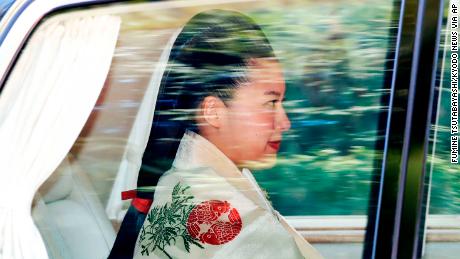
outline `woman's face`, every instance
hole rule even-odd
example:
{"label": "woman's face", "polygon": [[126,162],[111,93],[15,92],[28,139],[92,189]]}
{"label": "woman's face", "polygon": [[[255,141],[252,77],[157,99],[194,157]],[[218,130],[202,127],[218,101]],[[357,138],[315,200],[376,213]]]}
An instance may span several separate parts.
{"label": "woman's face", "polygon": [[232,99],[228,101],[224,110],[219,130],[220,140],[219,147],[233,162],[239,166],[247,166],[256,162],[266,167],[268,162],[269,167],[276,161],[276,155],[280,147],[282,139],[282,133],[290,128],[290,122],[283,107],[283,101],[285,94],[285,83],[281,66],[277,61],[265,59],[255,59],[250,62],[247,74],[248,82],[244,83],[236,89]]}

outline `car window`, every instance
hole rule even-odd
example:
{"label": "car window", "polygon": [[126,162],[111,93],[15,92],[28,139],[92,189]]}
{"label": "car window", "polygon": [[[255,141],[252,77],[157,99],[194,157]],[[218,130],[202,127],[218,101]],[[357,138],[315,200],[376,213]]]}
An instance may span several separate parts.
{"label": "car window", "polygon": [[[158,90],[153,84],[158,78],[157,72],[164,64],[161,57],[171,40],[191,17],[200,12],[213,9],[230,9],[239,11],[252,18],[263,29],[282,67],[286,90],[283,107],[290,122],[290,129],[285,131],[275,166],[268,169],[252,169],[255,180],[274,208],[308,241],[326,258],[357,258],[362,254],[369,208],[377,206],[370,198],[374,172],[381,168],[374,162],[381,160],[382,153],[375,147],[378,140],[384,137],[379,125],[379,115],[388,108],[387,98],[390,93],[384,80],[388,50],[395,49],[395,42],[390,30],[394,4],[390,1],[368,0],[326,2],[308,1],[228,1],[202,3],[198,1],[127,4],[106,8],[69,11],[67,15],[97,15],[108,14],[120,17],[121,26],[108,75],[95,105],[76,141],[58,168],[37,192],[34,207],[34,219],[43,236],[50,255],[64,256],[75,253],[80,244],[73,242],[75,236],[68,230],[63,237],[56,238],[59,228],[67,224],[86,233],[85,226],[104,226],[90,235],[101,236],[107,244],[102,253],[109,251],[132,200],[121,200],[121,193],[135,188],[147,139],[136,136],[149,134],[155,104],[154,99],[145,98],[150,94],[155,97]],[[87,216],[88,220],[98,219],[94,225],[64,214],[67,205],[82,209],[77,212]],[[46,219],[49,214],[55,215]]]}
{"label": "car window", "polygon": [[0,3],[0,19],[4,18],[3,17],[14,2],[14,0],[7,0]]}

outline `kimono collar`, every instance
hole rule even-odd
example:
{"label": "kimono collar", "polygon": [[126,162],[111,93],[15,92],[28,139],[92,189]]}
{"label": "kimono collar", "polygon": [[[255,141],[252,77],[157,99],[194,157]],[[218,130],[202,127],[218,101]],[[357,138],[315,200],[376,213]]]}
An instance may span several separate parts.
{"label": "kimono collar", "polygon": [[181,141],[174,161],[173,166],[179,169],[182,168],[209,167],[215,170],[221,176],[227,178],[241,178],[242,174],[236,165],[221,151],[214,145],[202,136],[191,131],[187,130],[184,135]]}
{"label": "kimono collar", "polygon": [[179,169],[206,168],[211,168],[217,174],[231,184],[247,197],[264,209],[271,211],[273,210],[269,204],[266,198],[261,191],[251,172],[247,169],[243,169],[243,174],[238,168],[230,159],[215,146],[205,138],[191,131],[187,131],[184,135],[179,146],[175,159],[172,166]]}

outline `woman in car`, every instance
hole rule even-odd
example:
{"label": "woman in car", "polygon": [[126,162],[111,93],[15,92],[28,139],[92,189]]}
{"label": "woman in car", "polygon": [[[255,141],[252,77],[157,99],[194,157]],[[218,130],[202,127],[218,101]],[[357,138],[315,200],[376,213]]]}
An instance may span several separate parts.
{"label": "woman in car", "polygon": [[238,12],[219,10],[210,10],[194,16],[184,27],[174,42],[161,83],[150,137],[144,156],[138,182],[139,186],[156,185],[153,203],[138,235],[134,252],[134,258],[321,258],[318,252],[299,235],[271,205],[247,168],[273,166],[282,140],[282,133],[290,129],[290,122],[283,107],[285,85],[282,69],[265,34],[250,18]]}

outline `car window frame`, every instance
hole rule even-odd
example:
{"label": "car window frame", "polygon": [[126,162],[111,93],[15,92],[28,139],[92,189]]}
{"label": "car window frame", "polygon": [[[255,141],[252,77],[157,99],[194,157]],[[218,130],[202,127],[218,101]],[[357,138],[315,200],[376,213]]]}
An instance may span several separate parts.
{"label": "car window frame", "polygon": [[[382,181],[372,187],[371,201],[377,201],[377,208],[369,213],[366,234],[365,250],[364,257],[371,258],[403,257],[408,256],[413,258],[421,255],[421,245],[417,234],[424,229],[425,222],[422,207],[424,191],[423,184],[425,173],[418,174],[420,167],[424,173],[432,109],[434,88],[437,52],[441,27],[443,0],[396,0],[394,4],[394,22],[397,26],[391,29],[396,38],[398,48],[387,53],[388,61],[385,74],[386,86],[392,93],[381,101],[389,103],[389,110],[381,112],[379,132],[385,132],[385,138],[377,143],[377,150],[383,150],[383,159],[376,162],[378,170],[374,172],[374,178]],[[4,62],[0,64],[0,94],[11,70],[16,62],[25,43],[43,18],[55,12],[90,6],[130,2],[124,1],[77,0],[45,1],[37,1],[27,0],[14,3],[0,22],[0,55],[3,55]],[[400,98],[393,93],[405,91],[410,94]],[[420,52],[428,49],[431,55],[420,56]],[[424,147],[422,154],[414,152],[420,146]],[[423,134],[417,134],[414,130],[424,128]],[[436,35],[436,37],[424,37],[425,34]],[[417,116],[413,113],[414,109],[420,112]],[[407,180],[408,178],[415,179],[415,183]],[[415,203],[413,197],[419,197]],[[411,164],[418,165],[414,168]]]}
{"label": "car window frame", "polygon": [[395,9],[399,4],[401,12],[397,21],[398,27],[394,60],[387,63],[387,79],[391,78],[391,93],[387,121],[385,137],[379,144],[383,147],[384,152],[381,172],[377,173],[381,180],[378,187],[374,186],[373,194],[378,203],[376,210],[369,214],[369,225],[366,241],[364,258],[418,258],[422,256],[423,244],[420,240],[426,225],[424,204],[427,188],[424,184],[426,179],[425,168],[431,122],[431,116],[435,108],[433,104],[436,76],[438,50],[440,42],[440,34],[442,22],[443,0],[403,0],[395,2]]}

